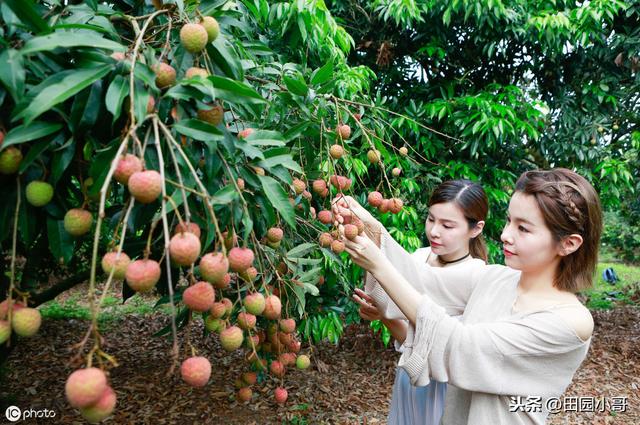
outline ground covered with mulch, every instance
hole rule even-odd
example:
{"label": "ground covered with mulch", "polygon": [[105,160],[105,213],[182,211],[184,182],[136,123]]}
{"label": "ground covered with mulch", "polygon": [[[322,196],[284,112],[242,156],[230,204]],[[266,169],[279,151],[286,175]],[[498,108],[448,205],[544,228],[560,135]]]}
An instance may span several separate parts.
{"label": "ground covered with mulch", "polygon": [[[314,424],[318,423],[363,424],[385,423],[398,354],[389,348],[385,348],[366,326],[349,326],[339,346],[328,344],[315,347],[312,351],[313,366],[306,371],[288,370],[283,382],[289,393],[289,399],[285,407],[275,406],[271,390],[278,384],[269,377],[260,385],[254,385],[254,400],[249,404],[239,404],[234,399],[234,382],[247,367],[240,354],[227,355],[221,348],[215,336],[202,337],[201,325],[193,324],[191,340],[199,353],[207,353],[212,362],[213,371],[210,383],[204,389],[193,389],[182,383],[177,372],[171,377],[166,376],[170,363],[170,345],[166,338],[151,338],[152,334],[164,326],[168,319],[161,312],[145,317],[131,315],[105,332],[106,351],[116,357],[121,366],[111,370],[110,381],[118,396],[117,412],[104,423],[131,424],[201,424],[209,423],[232,424]],[[632,307],[619,307],[614,310],[594,312],[596,328],[589,354],[564,396],[581,397],[626,397],[628,405],[625,413],[613,413],[607,405],[605,412],[591,413],[586,412],[560,413],[550,417],[550,424],[640,424],[640,309]],[[66,378],[73,369],[69,364],[70,346],[81,340],[89,322],[72,320],[45,320],[37,338],[23,341],[13,350],[4,368],[0,385],[0,423],[5,420],[3,412],[6,405],[14,405],[24,409],[54,409],[57,418],[30,423],[83,423],[81,416],[68,405],[64,397],[64,385]]]}

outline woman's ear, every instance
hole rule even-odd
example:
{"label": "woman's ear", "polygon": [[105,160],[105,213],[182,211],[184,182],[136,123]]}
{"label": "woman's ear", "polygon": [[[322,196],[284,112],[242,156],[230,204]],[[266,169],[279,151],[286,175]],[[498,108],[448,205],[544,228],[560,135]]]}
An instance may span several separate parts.
{"label": "woman's ear", "polygon": [[475,238],[481,234],[483,230],[485,223],[485,221],[479,221],[474,227],[471,231],[471,238]]}
{"label": "woman's ear", "polygon": [[564,238],[563,238],[559,245],[558,252],[559,256],[565,256],[569,255],[573,253],[579,249],[583,242],[582,236],[576,234],[572,234]]}

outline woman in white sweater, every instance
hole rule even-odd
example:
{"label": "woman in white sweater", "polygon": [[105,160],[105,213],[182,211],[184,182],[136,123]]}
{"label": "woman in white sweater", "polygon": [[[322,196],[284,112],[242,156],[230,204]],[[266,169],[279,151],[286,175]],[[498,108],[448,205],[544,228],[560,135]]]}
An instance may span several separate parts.
{"label": "woman in white sweater", "polygon": [[[345,241],[346,249],[354,261],[374,276],[365,288],[388,318],[406,317],[410,323],[399,365],[406,370],[413,385],[424,385],[432,378],[449,384],[442,424],[494,425],[499,424],[544,424],[551,408],[556,409],[555,399],[562,395],[587,353],[593,329],[593,320],[589,311],[578,300],[576,293],[590,287],[595,270],[602,227],[602,214],[598,195],[586,179],[568,169],[554,169],[545,171],[529,171],[520,176],[510,202],[506,224],[501,235],[507,266],[468,263],[450,268],[434,268],[417,261],[391,238],[378,222],[351,198],[347,198],[348,208],[366,222],[375,241],[361,235],[353,241]],[[446,313],[451,309],[462,309],[461,321]]]}
{"label": "woman in white sweater", "polygon": [[[476,261],[482,264],[487,261],[487,250],[482,233],[489,207],[487,197],[481,185],[468,180],[460,179],[444,182],[436,187],[430,196],[428,204],[429,211],[425,224],[425,232],[430,246],[416,251],[414,256],[434,267],[455,267],[470,261]],[[412,386],[408,375],[402,368],[398,368],[393,388],[388,424],[393,425],[438,425],[443,413],[447,384],[433,379],[425,386]],[[401,346],[406,337],[408,324],[406,319],[386,319],[373,299],[359,288],[353,298],[360,306],[359,315],[366,320],[381,320],[390,331],[395,341],[396,350],[401,351]],[[459,317],[462,311],[449,311],[450,315]]]}

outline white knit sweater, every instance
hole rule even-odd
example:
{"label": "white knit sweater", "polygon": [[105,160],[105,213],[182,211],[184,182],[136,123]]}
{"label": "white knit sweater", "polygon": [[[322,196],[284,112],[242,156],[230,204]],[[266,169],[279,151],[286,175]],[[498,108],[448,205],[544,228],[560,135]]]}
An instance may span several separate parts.
{"label": "white knit sweater", "polygon": [[[586,356],[591,339],[583,341],[567,323],[551,309],[515,314],[512,309],[516,297],[520,272],[501,265],[487,265],[480,260],[469,260],[455,267],[443,268],[432,267],[425,263],[422,253],[409,254],[386,232],[382,232],[380,247],[399,272],[422,294],[415,329],[410,326],[402,351],[399,366],[405,369],[414,385],[426,385],[431,378],[449,384],[442,424],[449,425],[544,424],[549,412],[545,405],[549,398],[560,397],[570,383],[575,372]],[[368,273],[365,289],[383,309],[386,318],[406,318],[372,276]],[[540,397],[540,411],[510,411],[511,396],[522,396],[524,401],[529,397]],[[533,403],[537,409],[537,398],[529,398]],[[462,313],[462,319],[450,317]]]}

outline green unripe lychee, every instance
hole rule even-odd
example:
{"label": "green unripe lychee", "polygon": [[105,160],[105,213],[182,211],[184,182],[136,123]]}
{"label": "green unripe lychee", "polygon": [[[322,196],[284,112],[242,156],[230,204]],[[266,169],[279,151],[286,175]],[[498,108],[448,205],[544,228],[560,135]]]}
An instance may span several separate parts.
{"label": "green unripe lychee", "polygon": [[93,222],[92,214],[88,211],[80,208],[75,208],[68,211],[67,212],[64,217],[64,227],[67,232],[73,236],[82,236],[90,230]]}
{"label": "green unripe lychee", "polygon": [[218,37],[220,30],[219,24],[215,18],[207,16],[203,18],[200,24],[204,27],[207,33],[208,37],[208,41],[209,43],[213,41]]}
{"label": "green unripe lychee", "polygon": [[46,182],[40,181],[31,181],[26,187],[26,197],[28,202],[32,205],[36,207],[40,207],[45,205],[49,203],[54,195],[53,186]]}
{"label": "green unripe lychee", "polygon": [[192,23],[188,23],[183,26],[180,31],[180,39],[183,47],[188,51],[192,53],[196,53],[201,51],[205,48],[208,41],[208,35],[207,31],[203,25]]}

